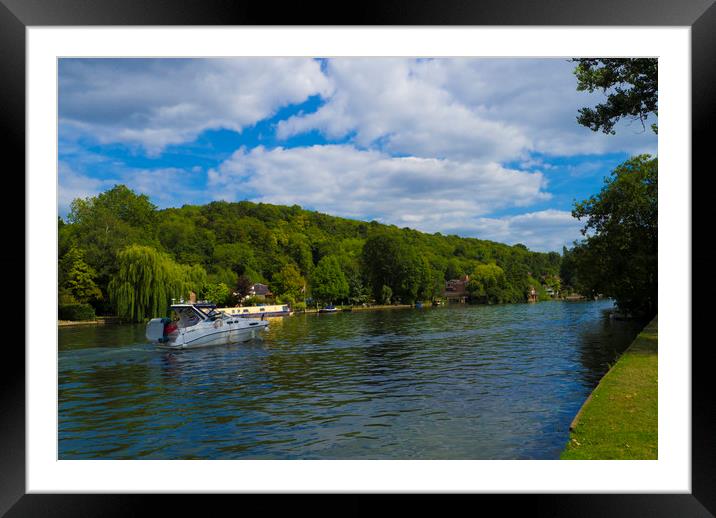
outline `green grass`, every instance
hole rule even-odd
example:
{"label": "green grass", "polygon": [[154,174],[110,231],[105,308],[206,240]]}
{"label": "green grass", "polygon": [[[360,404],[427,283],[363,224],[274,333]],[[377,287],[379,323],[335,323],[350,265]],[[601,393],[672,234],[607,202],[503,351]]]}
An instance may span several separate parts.
{"label": "green grass", "polygon": [[656,316],[644,329],[604,377],[588,399],[575,419],[568,444],[561,455],[561,459],[658,459],[658,325]]}

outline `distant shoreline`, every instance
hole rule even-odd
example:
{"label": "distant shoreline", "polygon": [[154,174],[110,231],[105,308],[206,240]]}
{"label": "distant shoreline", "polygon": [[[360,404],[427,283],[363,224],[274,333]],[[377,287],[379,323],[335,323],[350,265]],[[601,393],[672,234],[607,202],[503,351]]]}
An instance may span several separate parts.
{"label": "distant shoreline", "polygon": [[[58,327],[66,327],[88,325],[101,325],[127,323],[129,322],[118,317],[114,316],[105,316],[89,321],[74,321],[58,320]],[[381,305],[355,306],[342,308],[337,312],[343,312],[364,311],[390,309],[400,309],[415,308],[414,304],[395,304],[393,305]],[[559,298],[551,299],[558,301],[577,301],[590,300],[583,296],[572,296],[570,297]],[[293,315],[306,314],[319,314],[319,309],[311,308],[305,310],[293,311]],[[452,306],[459,305],[472,305],[467,303],[459,304],[443,304],[436,306],[429,304],[424,304],[423,308]]]}
{"label": "distant shoreline", "polygon": [[98,317],[94,320],[69,321],[67,320],[58,320],[58,327],[62,327],[94,325],[104,325],[113,324],[128,323],[127,321],[115,316],[105,316],[101,317]]}
{"label": "distant shoreline", "polygon": [[[368,310],[391,309],[398,309],[413,308],[415,305],[403,304],[397,304],[395,305],[382,305],[360,306],[353,306],[346,309],[342,308],[337,312],[343,312],[364,311]],[[307,308],[306,310],[298,311],[294,311],[294,314],[307,314],[309,313],[314,314],[319,313],[319,309]]]}

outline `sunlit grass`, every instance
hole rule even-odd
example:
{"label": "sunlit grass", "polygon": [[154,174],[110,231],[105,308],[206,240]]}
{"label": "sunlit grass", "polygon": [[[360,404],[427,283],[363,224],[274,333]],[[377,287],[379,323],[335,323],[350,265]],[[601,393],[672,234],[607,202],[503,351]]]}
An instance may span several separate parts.
{"label": "sunlit grass", "polygon": [[582,409],[565,450],[561,455],[561,459],[658,459],[658,326],[656,316],[637,337],[602,380]]}

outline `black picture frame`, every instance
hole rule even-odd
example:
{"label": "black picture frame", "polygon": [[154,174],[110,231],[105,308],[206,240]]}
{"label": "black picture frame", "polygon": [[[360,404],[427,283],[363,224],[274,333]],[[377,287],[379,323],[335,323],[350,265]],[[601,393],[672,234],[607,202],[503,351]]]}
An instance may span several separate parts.
{"label": "black picture frame", "polygon": [[[716,104],[713,86],[716,82],[716,7],[713,0],[567,0],[535,1],[525,0],[449,1],[422,3],[404,1],[360,2],[348,9],[304,4],[274,4],[223,0],[123,0],[0,0],[0,97],[2,101],[3,157],[14,157],[17,171],[25,169],[25,30],[27,26],[142,25],[424,25],[676,26],[691,26],[692,62],[692,169],[707,172],[707,145],[711,140],[710,127]],[[491,496],[504,506],[527,503],[531,514],[557,516],[713,516],[716,510],[716,431],[713,418],[716,413],[709,381],[708,342],[696,343],[681,345],[692,349],[692,492],[688,494],[615,494]],[[147,508],[146,495],[28,495],[25,491],[25,353],[16,342],[6,344],[2,370],[1,383],[0,468],[0,513],[9,516],[106,516],[139,514]],[[13,221],[7,237],[17,243],[25,240],[25,229]],[[706,307],[692,304],[692,323],[706,321]],[[692,235],[706,235],[704,219],[693,217]],[[706,261],[692,255],[692,273],[705,272]],[[17,192],[26,193],[22,175],[15,175]],[[174,496],[174,504],[185,505],[185,499]],[[685,178],[696,179],[690,171],[684,171]],[[34,314],[27,310],[26,319]],[[29,274],[23,262],[25,277]]]}

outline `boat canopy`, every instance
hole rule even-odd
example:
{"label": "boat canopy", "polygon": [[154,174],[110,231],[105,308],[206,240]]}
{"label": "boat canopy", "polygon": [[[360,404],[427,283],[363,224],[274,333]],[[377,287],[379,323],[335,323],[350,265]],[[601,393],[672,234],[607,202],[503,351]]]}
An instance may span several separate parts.
{"label": "boat canopy", "polygon": [[198,323],[210,319],[209,315],[194,305],[192,304],[175,304],[170,307],[176,314],[179,320],[179,326],[183,328],[190,327]]}

